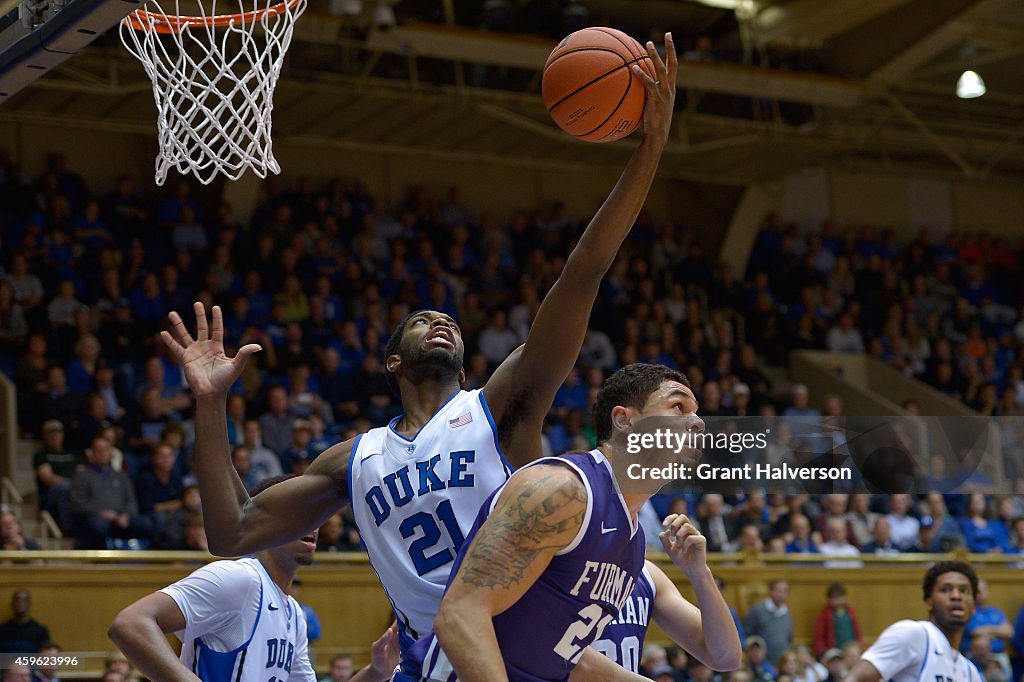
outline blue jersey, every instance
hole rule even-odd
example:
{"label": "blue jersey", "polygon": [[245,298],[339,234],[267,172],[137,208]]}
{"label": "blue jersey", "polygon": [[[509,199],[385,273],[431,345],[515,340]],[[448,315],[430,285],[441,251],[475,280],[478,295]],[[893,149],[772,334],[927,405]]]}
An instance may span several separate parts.
{"label": "blue jersey", "polygon": [[372,565],[394,609],[400,630],[400,644],[403,654],[416,639],[430,631],[457,554],[484,500],[512,474],[500,451],[496,429],[482,391],[457,391],[410,440],[393,429],[397,419],[386,427],[376,428],[355,439],[348,469],[350,498],[354,517]]}
{"label": "blue jersey", "polygon": [[631,672],[639,673],[639,665],[644,642],[650,621],[656,590],[653,579],[646,565],[632,592],[618,615],[606,628],[601,638],[591,646]]}
{"label": "blue jersey", "polygon": [[[557,553],[540,577],[512,607],[492,619],[510,682],[545,682],[566,680],[584,652],[617,616],[629,597],[644,566],[644,533],[627,508],[608,462],[600,451],[595,451],[543,459],[535,463],[560,463],[570,466],[581,478],[587,490],[587,508],[580,531],[571,544]],[[450,682],[457,678],[450,663],[432,635],[421,639],[412,648],[404,679],[440,680]],[[472,540],[489,515],[503,487],[494,492],[482,508],[452,572],[454,578]]]}

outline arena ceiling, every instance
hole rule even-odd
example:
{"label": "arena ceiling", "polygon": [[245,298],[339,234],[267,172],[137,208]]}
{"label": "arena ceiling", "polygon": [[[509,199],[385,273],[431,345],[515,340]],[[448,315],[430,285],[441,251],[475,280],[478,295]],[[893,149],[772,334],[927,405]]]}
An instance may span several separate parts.
{"label": "arena ceiling", "polygon": [[[713,35],[716,47],[740,54],[744,47],[790,54],[815,53],[826,74],[763,69],[732,63],[681,62],[678,82],[681,105],[661,170],[669,176],[735,183],[769,179],[795,168],[820,163],[879,166],[928,174],[1024,180],[1024,8],[1018,0],[582,0],[593,16],[628,16],[634,24]],[[481,31],[435,23],[403,21],[403,0],[388,0],[400,17],[399,25],[381,30],[360,19],[331,14],[326,0],[302,17],[275,99],[275,140],[367,150],[395,149],[476,159],[558,166],[622,166],[636,140],[598,146],[573,140],[552,125],[539,97],[540,70],[553,40]],[[0,120],[64,124],[78,128],[153,134],[156,113],[148,78],[112,33],[2,105]],[[979,99],[959,100],[953,92],[958,75],[967,67],[982,74],[989,92]],[[455,11],[450,0],[438,0],[438,15]]]}

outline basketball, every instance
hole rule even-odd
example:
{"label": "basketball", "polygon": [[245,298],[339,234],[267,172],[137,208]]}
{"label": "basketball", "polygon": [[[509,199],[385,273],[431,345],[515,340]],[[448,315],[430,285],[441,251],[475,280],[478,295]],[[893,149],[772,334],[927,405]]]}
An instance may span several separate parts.
{"label": "basketball", "polygon": [[566,132],[582,140],[601,143],[621,139],[634,131],[642,120],[646,99],[646,92],[643,82],[631,69],[634,64],[639,64],[651,78],[656,78],[654,66],[644,47],[637,41],[619,30],[603,27],[590,27],[570,34],[552,51],[545,63],[542,81],[542,93],[545,106],[557,125]]}

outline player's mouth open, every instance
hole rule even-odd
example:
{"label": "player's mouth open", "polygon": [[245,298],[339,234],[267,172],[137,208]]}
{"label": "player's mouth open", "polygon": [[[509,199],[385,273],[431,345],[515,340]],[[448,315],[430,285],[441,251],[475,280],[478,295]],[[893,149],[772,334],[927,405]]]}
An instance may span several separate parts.
{"label": "player's mouth open", "polygon": [[428,335],[425,343],[453,349],[455,348],[454,338],[450,330],[441,328]]}
{"label": "player's mouth open", "polygon": [[301,537],[301,542],[305,543],[309,545],[315,549],[316,545],[316,538],[313,534]]}

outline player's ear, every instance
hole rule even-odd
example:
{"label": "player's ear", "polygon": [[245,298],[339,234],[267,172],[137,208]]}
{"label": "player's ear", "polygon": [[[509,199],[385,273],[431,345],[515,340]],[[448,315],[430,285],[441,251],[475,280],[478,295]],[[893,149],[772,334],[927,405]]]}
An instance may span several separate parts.
{"label": "player's ear", "polygon": [[614,406],[611,411],[611,419],[614,429],[626,433],[632,433],[632,427],[631,420],[634,410],[623,406]]}
{"label": "player's ear", "polygon": [[464,368],[465,367],[461,368],[460,367],[459,377],[459,381],[460,385],[464,385],[466,381],[466,372]]}
{"label": "player's ear", "polygon": [[386,357],[385,364],[386,370],[390,373],[397,374],[400,368],[401,362],[401,357],[397,354]]}

